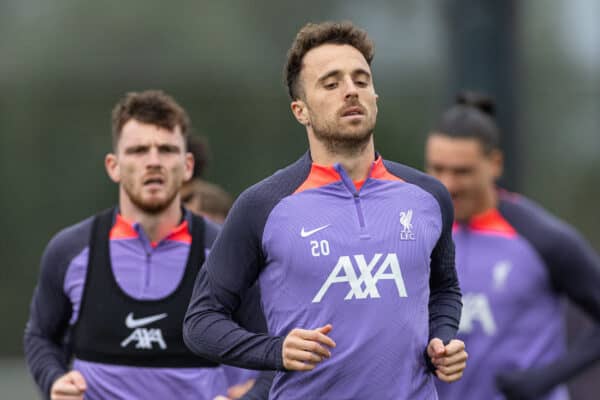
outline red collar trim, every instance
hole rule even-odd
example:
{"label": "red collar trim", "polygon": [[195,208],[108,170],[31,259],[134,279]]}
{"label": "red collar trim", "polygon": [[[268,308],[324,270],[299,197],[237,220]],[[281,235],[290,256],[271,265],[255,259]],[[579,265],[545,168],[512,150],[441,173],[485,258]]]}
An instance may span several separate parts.
{"label": "red collar trim", "polygon": [[[517,232],[514,228],[500,213],[496,207],[477,215],[473,216],[467,225],[468,228],[478,232],[503,235],[509,237],[513,237],[517,235]],[[453,224],[453,230],[455,230],[462,225],[456,222]]]}
{"label": "red collar trim", "polygon": [[[110,240],[121,239],[130,239],[139,237],[138,232],[134,229],[134,224],[127,220],[119,214],[117,214],[115,222],[110,232],[109,236]],[[185,220],[173,229],[163,240],[176,241],[191,244],[192,239],[189,230],[188,220]],[[158,246],[158,242],[153,242],[150,244],[154,247]]]}
{"label": "red collar trim", "polygon": [[[295,194],[302,192],[306,190],[313,189],[337,182],[341,180],[341,178],[337,170],[332,166],[326,166],[312,163],[310,172],[307,178],[298,188],[294,193]],[[403,181],[403,180],[388,172],[384,165],[382,157],[380,156],[373,162],[369,178],[382,180]],[[367,180],[362,180],[353,182],[355,186],[359,191]]]}

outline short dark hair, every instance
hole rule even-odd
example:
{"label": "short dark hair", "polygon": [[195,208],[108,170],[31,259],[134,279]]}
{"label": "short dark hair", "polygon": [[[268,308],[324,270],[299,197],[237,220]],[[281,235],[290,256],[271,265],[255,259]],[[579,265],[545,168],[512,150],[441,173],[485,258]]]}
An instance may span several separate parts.
{"label": "short dark hair", "polygon": [[172,97],[160,90],[148,90],[140,92],[129,92],[116,104],[112,111],[112,134],[113,148],[116,149],[121,133],[122,128],[129,120],[134,119],[143,123],[155,125],[171,131],[178,125],[185,139],[186,138],[190,127],[190,121],[186,112]]}
{"label": "short dark hair", "polygon": [[462,91],[456,96],[455,103],[444,112],[434,129],[430,132],[429,136],[439,134],[455,138],[473,138],[478,140],[482,145],[484,152],[488,154],[493,150],[498,149],[500,145],[500,131],[495,120],[495,104],[492,98],[483,93],[471,91]]}
{"label": "short dark hair", "polygon": [[307,52],[316,47],[326,44],[338,44],[342,45],[346,44],[352,46],[361,52],[368,64],[370,65],[374,56],[374,44],[368,37],[366,31],[356,27],[350,21],[338,22],[327,21],[319,24],[309,23],[300,29],[295,38],[287,54],[287,59],[284,70],[284,77],[291,99],[295,100],[301,97],[301,89],[299,86],[299,77],[302,67],[303,59]]}
{"label": "short dark hair", "polygon": [[187,148],[188,152],[192,153],[194,160],[194,166],[192,175],[192,179],[195,178],[203,178],[207,165],[210,160],[210,153],[208,144],[207,140],[204,136],[188,135],[187,138]]}

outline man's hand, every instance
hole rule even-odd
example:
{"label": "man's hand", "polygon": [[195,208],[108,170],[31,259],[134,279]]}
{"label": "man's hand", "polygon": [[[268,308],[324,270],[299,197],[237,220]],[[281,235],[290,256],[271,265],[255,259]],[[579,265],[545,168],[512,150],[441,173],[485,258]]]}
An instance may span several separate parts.
{"label": "man's hand", "polygon": [[235,385],[228,388],[227,393],[227,397],[231,399],[238,399],[245,395],[253,386],[255,382],[255,380],[254,379],[250,379],[246,381],[246,382]]}
{"label": "man's hand", "polygon": [[283,361],[283,366],[288,370],[305,371],[309,371],[315,368],[318,363],[331,356],[331,354],[328,348],[332,348],[336,346],[335,342],[327,335],[332,329],[332,325],[328,324],[324,326],[313,330],[294,329],[288,334],[283,343],[282,355]]}
{"label": "man's hand", "polygon": [[456,381],[461,378],[466,365],[466,361],[468,357],[464,343],[460,340],[451,340],[449,344],[444,346],[443,342],[438,338],[433,338],[429,343],[427,349],[427,353],[436,369],[436,376],[441,380],[448,383]]}
{"label": "man's hand", "polygon": [[85,380],[79,371],[70,371],[56,380],[53,384],[50,391],[51,400],[83,400],[83,394],[87,388],[87,385]]}
{"label": "man's hand", "polygon": [[229,387],[227,391],[227,395],[218,395],[212,400],[234,400],[242,398],[253,386],[255,382],[255,379],[250,379],[246,381],[246,382]]}

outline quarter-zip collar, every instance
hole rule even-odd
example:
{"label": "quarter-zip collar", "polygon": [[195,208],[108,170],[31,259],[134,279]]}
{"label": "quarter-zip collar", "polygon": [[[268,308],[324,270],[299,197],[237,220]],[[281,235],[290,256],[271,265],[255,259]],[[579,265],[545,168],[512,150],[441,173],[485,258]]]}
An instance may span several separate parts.
{"label": "quarter-zip collar", "polygon": [[151,242],[141,226],[138,222],[133,223],[127,220],[117,211],[115,217],[113,226],[110,232],[110,239],[128,239],[139,238],[147,253],[150,253],[154,247],[155,248],[165,241],[177,241],[187,243],[191,243],[190,223],[191,215],[189,211],[183,208],[182,219],[180,224],[172,229],[172,230],[168,235],[158,242]]}
{"label": "quarter-zip collar", "polygon": [[360,191],[366,182],[370,179],[399,180],[398,178],[389,173],[385,167],[382,157],[376,152],[374,156],[375,158],[370,168],[369,173],[366,179],[353,182],[339,162],[333,165],[322,165],[312,162],[309,152],[306,156],[311,163],[310,171],[306,180],[296,191],[295,194],[306,190],[321,187],[335,182],[342,181],[349,191],[353,194]]}

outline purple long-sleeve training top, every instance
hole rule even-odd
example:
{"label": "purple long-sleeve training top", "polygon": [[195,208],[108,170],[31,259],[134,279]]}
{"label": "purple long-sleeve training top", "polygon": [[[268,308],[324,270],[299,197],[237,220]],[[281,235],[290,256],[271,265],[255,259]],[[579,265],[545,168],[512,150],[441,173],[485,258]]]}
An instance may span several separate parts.
{"label": "purple long-sleeve training top", "polygon": [[[454,266],[454,246],[452,240],[453,209],[448,193],[438,181],[409,167],[375,157],[368,178],[363,182],[353,182],[341,166],[314,165],[308,153],[298,161],[245,191],[236,202],[198,278],[184,324],[184,338],[188,347],[203,357],[247,368],[278,370],[271,389],[270,398],[300,399],[315,398],[339,399],[358,398],[437,399],[433,375],[429,372],[424,354],[429,338],[438,337],[447,342],[455,336],[460,318],[461,296]],[[330,336],[337,344],[330,357],[310,372],[284,371],[281,354],[283,339],[293,328],[313,329],[329,323],[334,326]],[[260,286],[261,300],[269,330],[269,335],[249,333],[231,320],[230,315],[240,302],[239,294],[258,280]]]}
{"label": "purple long-sleeve training top", "polygon": [[596,332],[600,332],[600,258],[575,230],[523,196],[500,190],[498,206],[472,218],[468,223],[455,224],[453,236],[456,246],[457,270],[463,292],[463,311],[458,337],[466,342],[469,355],[468,366],[461,380],[451,384],[437,383],[440,399],[455,400],[504,399],[497,385],[497,381],[503,384],[511,398],[526,399],[563,400],[568,399],[567,387],[557,385],[600,358],[600,341],[597,334],[589,337],[567,354],[564,328],[563,301],[566,297],[577,304],[598,322]]}

